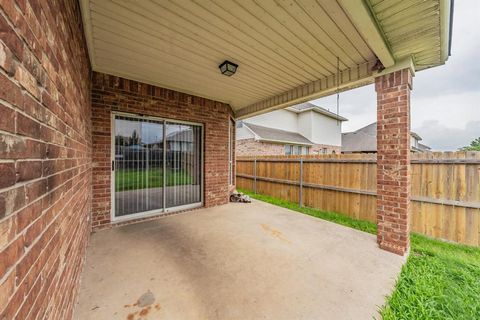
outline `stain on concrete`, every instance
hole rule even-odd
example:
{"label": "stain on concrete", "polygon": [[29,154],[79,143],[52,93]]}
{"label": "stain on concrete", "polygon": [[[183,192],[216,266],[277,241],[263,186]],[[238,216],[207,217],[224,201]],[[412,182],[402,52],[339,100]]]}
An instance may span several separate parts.
{"label": "stain on concrete", "polygon": [[139,312],[139,314],[142,318],[143,317],[147,316],[149,314],[151,307],[152,306],[149,306],[144,308]]}
{"label": "stain on concrete", "polygon": [[272,236],[284,242],[291,244],[292,242],[283,235],[280,231],[275,229],[271,227],[266,224],[261,224],[262,227],[265,232],[270,234]]}
{"label": "stain on concrete", "polygon": [[160,304],[158,303],[152,306],[155,301],[155,297],[153,293],[149,290],[143,294],[135,303],[131,304],[125,304],[123,308],[128,308],[137,307],[142,309],[132,313],[128,314],[126,320],[139,320],[148,319],[146,318],[150,313],[151,310],[156,311],[151,308],[155,308],[158,312],[161,308]]}
{"label": "stain on concrete", "polygon": [[137,301],[136,305],[141,308],[148,306],[154,303],[155,301],[155,297],[153,293],[149,290],[141,296]]}
{"label": "stain on concrete", "polygon": [[[390,294],[405,258],[378,249],[375,236],[268,204],[254,202],[248,206],[237,204],[201,209],[196,213],[182,215],[100,231],[92,237],[75,319],[117,319],[126,320],[127,314],[137,312],[131,320],[138,320],[141,307],[124,308],[124,304],[133,304],[149,288],[156,298],[149,313],[143,320],[168,319],[370,319],[375,315],[378,319],[377,306],[385,302],[384,296]],[[272,227],[291,240],[292,244],[285,243],[272,235]],[[179,247],[190,248],[191,256],[184,256]],[[154,307],[158,302],[162,306],[159,311]],[[97,303],[101,309],[90,310]],[[105,279],[98,283],[99,275]],[[339,305],[338,301],[350,301]],[[117,310],[119,316],[112,316]],[[363,294],[368,286],[368,294]],[[155,276],[155,281],[148,280]]]}

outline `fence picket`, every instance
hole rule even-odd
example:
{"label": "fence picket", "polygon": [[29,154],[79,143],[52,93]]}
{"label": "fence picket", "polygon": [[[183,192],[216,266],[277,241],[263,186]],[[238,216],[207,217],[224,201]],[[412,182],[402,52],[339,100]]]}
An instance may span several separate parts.
{"label": "fence picket", "polygon": [[[354,218],[376,222],[376,154],[355,154],[353,155],[328,155],[278,156],[249,158],[245,157],[237,157],[237,187],[295,202],[303,206],[338,212]],[[411,155],[411,225],[412,231],[447,240],[471,245],[480,246],[480,152],[437,152]]]}

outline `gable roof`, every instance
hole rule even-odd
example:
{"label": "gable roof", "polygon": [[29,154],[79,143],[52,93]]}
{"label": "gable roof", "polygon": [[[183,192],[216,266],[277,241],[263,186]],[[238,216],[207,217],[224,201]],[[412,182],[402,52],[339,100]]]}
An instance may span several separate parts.
{"label": "gable roof", "polygon": [[192,142],[194,141],[193,130],[189,129],[185,129],[185,130],[176,131],[172,132],[167,135],[167,140],[171,142]]}
{"label": "gable roof", "polygon": [[[377,122],[374,122],[353,132],[342,133],[342,152],[377,152]],[[417,133],[411,131],[411,136],[418,140],[423,140]]]}
{"label": "gable roof", "polygon": [[308,102],[307,102],[288,107],[284,109],[297,113],[300,113],[308,111],[313,111],[331,118],[341,121],[348,121],[348,119],[330,111],[324,108],[313,104]]}
{"label": "gable roof", "polygon": [[244,122],[243,124],[249,129],[257,136],[259,141],[266,141],[279,143],[290,144],[312,145],[315,144],[300,134],[295,132],[288,131],[266,127],[252,124]]}
{"label": "gable roof", "polygon": [[426,151],[431,150],[431,147],[428,146],[424,144],[419,143],[418,146],[420,150]]}
{"label": "gable roof", "polygon": [[376,135],[372,135],[361,131],[354,131],[356,132],[342,133],[342,152],[376,152],[377,148],[376,143]]}
{"label": "gable roof", "polygon": [[418,140],[419,141],[423,139],[416,133],[412,131],[411,132],[411,136]]}

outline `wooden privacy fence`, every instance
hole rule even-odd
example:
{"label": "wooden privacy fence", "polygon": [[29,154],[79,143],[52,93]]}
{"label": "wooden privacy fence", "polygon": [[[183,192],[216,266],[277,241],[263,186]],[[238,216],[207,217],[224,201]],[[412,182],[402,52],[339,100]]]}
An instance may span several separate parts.
{"label": "wooden privacy fence", "polygon": [[[376,154],[343,154],[335,155],[256,157],[237,157],[236,185],[239,188],[299,203],[300,205],[344,214],[353,218],[376,222]],[[471,245],[480,246],[480,152],[447,152],[443,153],[425,153],[411,154],[411,223],[412,231],[434,237]]]}

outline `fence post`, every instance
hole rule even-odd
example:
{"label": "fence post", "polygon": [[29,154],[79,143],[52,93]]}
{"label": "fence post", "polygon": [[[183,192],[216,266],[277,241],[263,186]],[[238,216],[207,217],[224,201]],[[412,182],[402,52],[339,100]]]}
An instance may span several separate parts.
{"label": "fence post", "polygon": [[255,156],[254,163],[254,171],[253,169],[254,173],[254,194],[258,193],[257,192],[257,161]]}
{"label": "fence post", "polygon": [[299,182],[299,206],[302,207],[303,205],[303,158],[300,158],[300,165]]}

